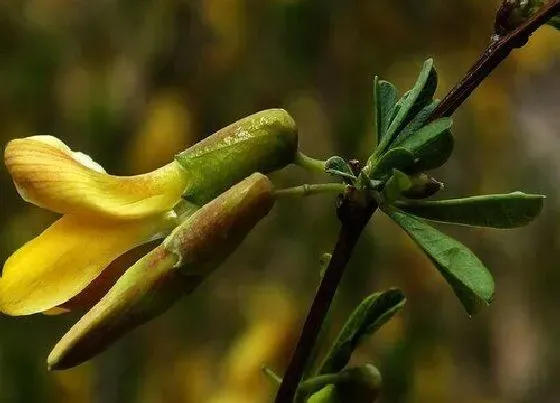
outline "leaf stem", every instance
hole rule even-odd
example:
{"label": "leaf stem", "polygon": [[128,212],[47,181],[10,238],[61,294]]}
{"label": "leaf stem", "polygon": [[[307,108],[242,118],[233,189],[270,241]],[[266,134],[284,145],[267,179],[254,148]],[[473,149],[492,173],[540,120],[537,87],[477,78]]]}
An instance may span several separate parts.
{"label": "leaf stem", "polygon": [[307,196],[325,193],[343,193],[347,189],[347,185],[340,183],[328,183],[324,184],[306,184],[302,185],[278,190],[274,193],[277,198],[295,197],[305,197]]}
{"label": "leaf stem", "polygon": [[325,161],[319,160],[308,156],[304,154],[300,151],[298,151],[295,159],[294,164],[295,164],[311,172],[324,173],[325,171]]}

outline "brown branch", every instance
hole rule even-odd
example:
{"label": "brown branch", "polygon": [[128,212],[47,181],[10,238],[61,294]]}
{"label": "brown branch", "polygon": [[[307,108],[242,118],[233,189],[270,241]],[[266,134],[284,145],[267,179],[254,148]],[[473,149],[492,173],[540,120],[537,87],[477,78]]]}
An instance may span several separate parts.
{"label": "brown branch", "polygon": [[539,27],[543,25],[553,16],[560,13],[560,0],[552,0],[545,5],[535,14],[522,24],[509,33],[502,36],[497,36],[483,53],[461,81],[451,90],[434,111],[431,116],[431,120],[443,117],[448,117],[452,115],[481,83],[485,80],[500,63],[505,60],[514,49],[523,47],[527,42],[529,38]]}
{"label": "brown branch", "polygon": [[[365,200],[356,196],[356,192],[350,192],[344,197],[344,201],[339,210],[339,214],[342,224],[336,245],[333,252],[331,260],[326,270],[303,327],[301,335],[275,399],[275,403],[292,403],[296,392],[317,339],[321,327],[328,312],[336,291],[355,246],[364,228],[377,208],[376,203],[372,200]],[[560,13],[560,0],[552,0],[531,18],[511,32],[494,40],[460,82],[450,91],[430,117],[431,120],[446,116],[451,116],[456,110],[510,53],[514,48],[520,48],[526,44],[531,34],[544,24],[554,15]]]}
{"label": "brown branch", "polygon": [[303,327],[302,333],[275,400],[276,403],[291,403],[306,367],[307,361],[315,344],[320,330],[331,304],[345,269],[363,229],[377,208],[377,204],[372,200],[356,200],[357,191],[353,190],[345,198],[339,210],[342,223],[337,242],[328,266],[324,274]]}

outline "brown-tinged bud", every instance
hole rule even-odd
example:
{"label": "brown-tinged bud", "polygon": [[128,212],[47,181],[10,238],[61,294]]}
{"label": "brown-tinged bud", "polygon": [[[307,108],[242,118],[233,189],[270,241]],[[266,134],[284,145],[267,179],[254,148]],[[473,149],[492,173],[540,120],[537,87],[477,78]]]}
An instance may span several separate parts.
{"label": "brown-tinged bud", "polygon": [[176,160],[184,169],[189,176],[183,198],[197,205],[201,205],[212,199],[229,187],[232,183],[236,183],[254,172],[260,172],[266,174],[284,167],[294,161],[297,153],[298,135],[295,123],[291,116],[283,109],[271,109],[261,111],[240,120],[220,130],[184,151],[176,156]]}
{"label": "brown-tinged bud", "polygon": [[52,370],[71,368],[88,360],[104,350],[127,332],[161,314],[183,295],[191,292],[236,249],[250,231],[271,209],[274,203],[273,186],[266,176],[256,173],[231,188],[193,214],[172,232],[162,244],[131,266],[102,299],[73,326],[54,347],[48,358],[48,367]]}
{"label": "brown-tinged bud", "polygon": [[411,183],[409,187],[401,192],[403,196],[409,199],[415,199],[415,200],[428,198],[440,191],[444,188],[444,184],[438,181],[434,178],[426,174],[422,173],[418,174],[409,176],[410,181]]}
{"label": "brown-tinged bud", "polygon": [[501,5],[496,14],[494,30],[494,39],[499,39],[513,31],[525,22],[543,6],[547,2],[544,0],[503,0]]}

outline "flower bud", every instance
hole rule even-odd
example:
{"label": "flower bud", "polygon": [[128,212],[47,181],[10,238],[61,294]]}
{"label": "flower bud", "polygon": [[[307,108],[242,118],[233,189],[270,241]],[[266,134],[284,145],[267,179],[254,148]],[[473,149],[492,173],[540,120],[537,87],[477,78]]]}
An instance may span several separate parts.
{"label": "flower bud", "polygon": [[370,364],[364,366],[349,368],[341,371],[339,375],[339,381],[323,388],[311,396],[307,401],[309,403],[372,403],[376,401],[379,395],[381,383],[381,376],[377,368]]}
{"label": "flower bud", "polygon": [[229,187],[232,183],[236,183],[254,172],[268,173],[280,169],[294,161],[297,150],[298,137],[295,122],[284,109],[268,109],[244,118],[222,129],[177,155],[176,159],[182,166],[188,174],[189,179],[184,193],[183,198],[196,204],[201,205],[215,197]]}
{"label": "flower bud", "polygon": [[274,203],[272,184],[265,175],[256,173],[237,184],[197,211],[174,230],[160,245],[130,267],[102,299],[68,331],[54,348],[48,358],[49,369],[65,369],[78,365],[98,354],[127,332],[161,314],[183,295],[191,292],[236,249],[250,231],[270,210]]}

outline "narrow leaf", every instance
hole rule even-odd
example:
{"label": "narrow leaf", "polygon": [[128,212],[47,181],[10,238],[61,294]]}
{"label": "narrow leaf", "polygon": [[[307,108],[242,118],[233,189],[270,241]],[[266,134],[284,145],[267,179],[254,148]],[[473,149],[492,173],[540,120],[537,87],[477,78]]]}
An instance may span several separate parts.
{"label": "narrow leaf", "polygon": [[444,164],[453,152],[454,141],[450,129],[453,123],[451,118],[441,118],[423,127],[414,134],[398,145],[404,148],[414,155],[416,160],[413,168],[404,172],[410,173],[414,173],[428,170],[436,168]]}
{"label": "narrow leaf", "polygon": [[448,282],[468,313],[473,314],[479,311],[483,305],[492,303],[494,294],[494,282],[490,273],[480,260],[467,248],[459,242],[438,231],[426,223],[412,216],[395,210],[388,215],[410,236],[432,261],[436,267]]}
{"label": "narrow leaf", "polygon": [[545,195],[527,194],[520,192],[515,192],[508,194],[486,195],[457,199],[437,201],[416,201],[396,202],[396,207],[416,216],[435,221],[471,226],[498,228],[502,229],[519,227],[527,224],[537,217],[543,206]]}
{"label": "narrow leaf", "polygon": [[424,64],[422,69],[413,88],[404,95],[399,101],[395,108],[399,110],[394,116],[387,130],[387,134],[383,139],[379,152],[382,153],[386,151],[390,144],[406,126],[416,115],[419,111],[431,103],[437,86],[437,75],[432,58],[428,59]]}
{"label": "narrow leaf", "polygon": [[406,126],[397,136],[392,144],[393,148],[397,146],[424,126],[427,120],[439,104],[439,99],[431,102],[418,112],[410,122]]}
{"label": "narrow leaf", "polygon": [[366,336],[373,334],[399,311],[401,310],[405,302],[405,297],[402,291],[397,289],[391,289],[384,292],[371,295],[362,301],[347,321],[333,345],[321,367],[319,374],[335,373],[343,369],[350,359],[351,355],[354,350]]}
{"label": "narrow leaf", "polygon": [[377,82],[377,99],[379,107],[378,118],[378,125],[380,131],[379,144],[384,136],[385,136],[390,123],[397,100],[398,95],[396,87],[389,82],[381,80]]}
{"label": "narrow leaf", "polygon": [[393,169],[404,170],[413,166],[415,161],[414,155],[406,149],[401,147],[397,147],[390,150],[382,156],[378,163],[375,164],[372,171],[371,178],[376,179],[382,179],[387,177],[392,174]]}

